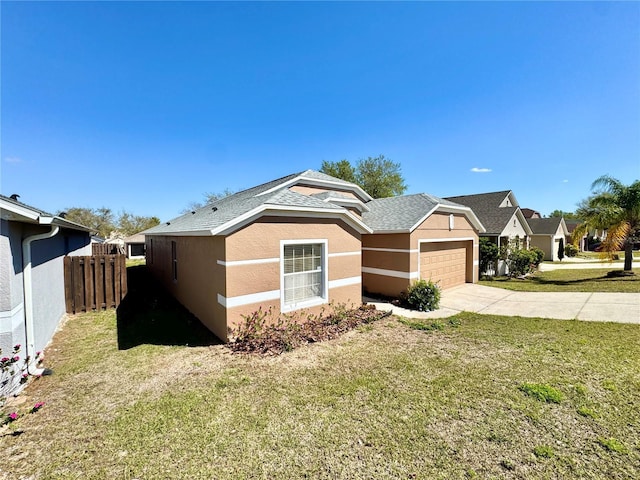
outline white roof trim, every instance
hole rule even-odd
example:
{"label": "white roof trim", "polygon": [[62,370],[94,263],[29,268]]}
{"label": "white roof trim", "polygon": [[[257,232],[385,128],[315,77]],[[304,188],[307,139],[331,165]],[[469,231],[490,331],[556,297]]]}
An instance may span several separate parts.
{"label": "white roof trim", "polygon": [[480,233],[484,233],[485,229],[471,208],[464,206],[453,206],[439,203],[408,230],[412,233],[417,228],[430,216],[437,211],[449,213],[464,213],[473,225]]}
{"label": "white roof trim", "polygon": [[294,208],[287,206],[264,204],[216,228],[209,231],[209,235],[227,235],[250,223],[259,217],[268,215],[279,216],[300,216],[314,218],[340,218],[360,233],[372,233],[372,230],[359,219],[347,210],[329,210],[321,208],[309,207],[302,208],[298,207]]}
{"label": "white roof trim", "polygon": [[282,188],[292,186],[299,183],[303,180],[305,184],[316,186],[321,186],[339,187],[343,190],[350,190],[359,194],[363,201],[369,201],[374,199],[357,185],[349,182],[343,183],[342,182],[325,180],[306,177],[303,173],[296,177],[275,186],[255,196],[257,197],[262,196],[273,192]]}

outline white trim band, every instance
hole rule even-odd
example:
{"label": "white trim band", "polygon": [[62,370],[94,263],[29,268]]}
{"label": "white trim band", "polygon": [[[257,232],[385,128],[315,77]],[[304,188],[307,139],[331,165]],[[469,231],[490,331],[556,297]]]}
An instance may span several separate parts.
{"label": "white trim band", "polygon": [[218,303],[227,308],[230,308],[268,301],[280,299],[280,290],[271,290],[273,291],[260,292],[252,294],[242,295],[228,298],[218,294],[217,297]]}
{"label": "white trim band", "polygon": [[243,260],[229,261],[217,260],[217,264],[227,267],[235,266],[250,265],[272,263],[278,263],[281,259],[276,257],[277,258],[267,258],[257,259]]}
{"label": "white trim band", "polygon": [[366,273],[397,278],[408,279],[419,279],[419,272],[406,272],[391,270],[374,268],[370,267],[362,267],[362,272]]}
{"label": "white trim band", "polygon": [[357,276],[353,277],[345,278],[334,280],[329,281],[329,286],[328,284],[329,289],[337,288],[345,286],[360,284],[361,282],[361,276]]}
{"label": "white trim band", "polygon": [[401,249],[389,248],[367,247],[363,247],[362,250],[367,251],[387,252],[394,253],[417,253],[420,251],[417,249]]}
{"label": "white trim band", "polygon": [[329,258],[347,256],[360,256],[362,251],[358,250],[360,251],[343,252],[329,253],[328,256]]}
{"label": "white trim band", "polygon": [[11,332],[21,324],[24,320],[24,316],[19,314],[23,311],[24,307],[24,303],[22,302],[15,306],[12,310],[8,311],[0,311],[0,332],[4,333]]}

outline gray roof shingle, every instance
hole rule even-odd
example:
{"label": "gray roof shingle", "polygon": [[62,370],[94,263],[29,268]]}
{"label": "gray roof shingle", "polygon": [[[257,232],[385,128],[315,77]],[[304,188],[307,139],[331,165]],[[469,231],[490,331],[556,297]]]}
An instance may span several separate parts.
{"label": "gray roof shingle", "polygon": [[465,206],[447,200],[424,193],[376,199],[371,201],[366,204],[369,208],[369,212],[364,212],[362,216],[364,223],[374,230],[374,232],[389,231],[408,231],[412,229],[430,212],[439,205],[455,207],[460,208]]}
{"label": "gray roof shingle", "polygon": [[497,192],[451,197],[445,197],[449,200],[467,206],[473,210],[485,228],[487,234],[493,234],[497,235],[501,234],[519,207],[501,207],[499,206],[511,192],[511,190]]}
{"label": "gray roof shingle", "polygon": [[549,218],[535,218],[527,219],[527,221],[533,233],[533,234],[554,235],[557,231],[561,223],[562,217],[553,217]]}
{"label": "gray roof shingle", "polygon": [[[329,179],[333,182],[341,182],[337,179],[311,170],[292,174],[225,197],[200,208],[142,232],[149,235],[204,232],[213,230],[235,220],[261,206],[273,205],[280,207],[289,207],[294,210],[301,208],[308,208],[323,209],[329,212],[347,212],[344,208],[307,195],[294,192],[288,189],[289,182],[301,176],[325,180]],[[352,186],[347,181],[344,186]]]}

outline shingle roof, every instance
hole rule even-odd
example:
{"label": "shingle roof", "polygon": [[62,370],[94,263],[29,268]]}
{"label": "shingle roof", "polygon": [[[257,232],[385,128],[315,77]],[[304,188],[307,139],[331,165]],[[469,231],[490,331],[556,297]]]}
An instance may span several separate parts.
{"label": "shingle roof", "polygon": [[341,212],[347,214],[347,210],[339,206],[326,202],[321,199],[295,192],[288,189],[291,181],[299,177],[319,179],[345,184],[346,187],[354,185],[311,170],[307,171],[286,176],[237,193],[218,200],[203,207],[146,230],[144,234],[154,235],[155,234],[204,233],[215,230],[248,214],[257,209],[270,206],[281,207],[294,211],[302,209],[321,209],[331,213]]}
{"label": "shingle roof", "polygon": [[60,216],[57,216],[40,209],[11,198],[0,194],[0,207],[13,213],[19,216],[14,219],[21,219],[17,221],[26,221],[29,223],[52,224],[62,227],[81,231],[90,232],[91,229],[83,225],[68,220]]}
{"label": "shingle roof", "polygon": [[501,234],[519,207],[501,207],[499,206],[512,191],[503,191],[480,194],[450,197],[446,197],[446,199],[469,207],[473,210],[485,228],[487,234]]}
{"label": "shingle roof", "polygon": [[537,218],[527,219],[527,221],[533,233],[533,234],[546,235],[554,235],[557,231],[559,227],[563,217],[552,217],[550,218]]}
{"label": "shingle roof", "polygon": [[438,206],[447,206],[455,208],[464,208],[464,206],[447,200],[424,193],[376,199],[371,201],[366,204],[369,208],[369,212],[364,212],[362,216],[364,222],[376,232],[387,231],[409,231],[417,226],[417,224]]}

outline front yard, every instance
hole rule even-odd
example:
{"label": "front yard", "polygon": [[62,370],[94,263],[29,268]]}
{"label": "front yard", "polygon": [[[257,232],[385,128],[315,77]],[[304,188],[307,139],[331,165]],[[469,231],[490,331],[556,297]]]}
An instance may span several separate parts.
{"label": "front yard", "polygon": [[621,277],[607,277],[608,270],[601,268],[591,269],[562,269],[543,272],[538,271],[525,279],[499,277],[489,280],[481,280],[478,284],[494,287],[498,287],[516,291],[561,292],[618,292],[629,293],[640,292],[640,275]]}
{"label": "front yard", "polygon": [[0,478],[166,479],[311,478],[369,479],[374,478],[640,478],[640,328],[630,325],[462,314],[444,322],[440,330],[420,331],[392,317],[361,327],[334,341],[309,345],[276,357],[232,355],[224,345],[185,346],[190,326],[177,315],[175,322],[176,339],[144,337],[142,330],[130,330],[136,339],[127,341],[114,311],[75,315],[56,336],[52,347],[46,351],[46,364],[56,372],[31,384],[23,397],[30,403],[45,401],[43,409],[10,425],[22,434],[0,436]]}

